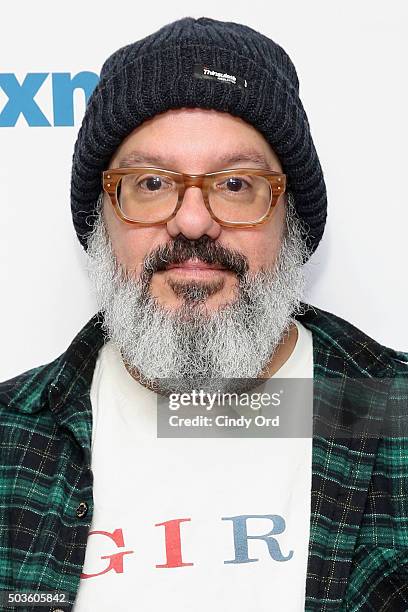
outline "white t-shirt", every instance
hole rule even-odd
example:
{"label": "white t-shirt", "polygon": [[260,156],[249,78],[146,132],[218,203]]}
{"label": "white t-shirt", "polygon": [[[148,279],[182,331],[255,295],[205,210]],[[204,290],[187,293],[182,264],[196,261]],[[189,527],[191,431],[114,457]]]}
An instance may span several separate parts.
{"label": "white t-shirt", "polygon": [[[125,368],[119,352],[112,342],[107,342],[98,355],[91,390],[93,417],[92,446],[92,469],[94,476],[94,512],[78,594],[74,607],[75,612],[128,612],[139,610],[145,612],[174,611],[271,612],[299,612],[304,609],[310,514],[312,443],[310,438],[284,439],[256,438],[156,438],[156,394],[136,382]],[[313,378],[312,333],[296,321],[298,336],[294,351],[274,377]]]}

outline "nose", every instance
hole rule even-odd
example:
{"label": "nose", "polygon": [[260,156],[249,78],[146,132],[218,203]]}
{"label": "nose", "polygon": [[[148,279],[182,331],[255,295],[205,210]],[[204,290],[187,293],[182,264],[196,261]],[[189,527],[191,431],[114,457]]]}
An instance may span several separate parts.
{"label": "nose", "polygon": [[193,240],[205,235],[215,240],[219,237],[221,231],[221,227],[211,216],[205,205],[202,192],[200,188],[196,186],[191,186],[186,188],[181,206],[175,217],[167,223],[167,229],[170,235],[174,238],[181,233],[187,238]]}

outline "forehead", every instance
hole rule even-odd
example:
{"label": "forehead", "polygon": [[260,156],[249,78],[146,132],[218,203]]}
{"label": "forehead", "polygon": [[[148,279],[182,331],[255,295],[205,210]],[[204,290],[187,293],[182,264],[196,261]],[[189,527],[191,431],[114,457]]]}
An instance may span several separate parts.
{"label": "forehead", "polygon": [[137,165],[149,165],[164,166],[170,169],[193,172],[210,171],[209,166],[214,166],[213,170],[244,163],[251,167],[267,168],[278,171],[282,170],[278,157],[261,133],[248,123],[238,117],[211,109],[190,108],[173,109],[155,116],[139,125],[121,144],[115,152],[109,167],[126,167]]}

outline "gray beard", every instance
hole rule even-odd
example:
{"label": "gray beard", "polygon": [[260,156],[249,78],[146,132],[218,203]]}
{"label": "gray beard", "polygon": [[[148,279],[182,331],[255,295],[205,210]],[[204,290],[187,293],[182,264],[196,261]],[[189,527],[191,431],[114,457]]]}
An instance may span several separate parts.
{"label": "gray beard", "polygon": [[[308,255],[307,248],[301,236],[301,224],[288,199],[286,230],[278,257],[272,269],[252,273],[246,272],[238,280],[238,288],[233,301],[211,313],[205,307],[206,289],[195,284],[183,288],[179,294],[184,303],[175,310],[170,310],[158,304],[149,291],[149,283],[141,276],[135,280],[117,261],[100,212],[88,241],[87,256],[89,274],[95,289],[98,306],[103,313],[103,325],[106,335],[119,349],[126,367],[141,383],[167,395],[175,390],[182,392],[197,388],[241,391],[254,386],[247,381],[262,376],[277,348],[287,334],[296,314],[300,312],[305,282],[303,263]],[[148,257],[145,262],[145,271],[149,265]],[[209,287],[208,296],[214,290]]]}

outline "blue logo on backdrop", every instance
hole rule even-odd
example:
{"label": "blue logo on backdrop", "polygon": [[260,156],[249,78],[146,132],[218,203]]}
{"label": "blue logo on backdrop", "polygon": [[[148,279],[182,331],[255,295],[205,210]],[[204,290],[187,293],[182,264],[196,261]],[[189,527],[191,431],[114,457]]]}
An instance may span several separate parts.
{"label": "blue logo on backdrop", "polygon": [[48,77],[50,73],[27,73],[21,85],[14,73],[0,73],[0,87],[7,96],[8,100],[0,113],[0,127],[14,127],[20,115],[24,117],[29,127],[74,126],[74,91],[79,88],[84,91],[86,103],[99,80],[99,76],[95,72],[83,71],[73,76],[69,73],[51,73],[52,87],[53,123],[47,118],[34,98]]}

